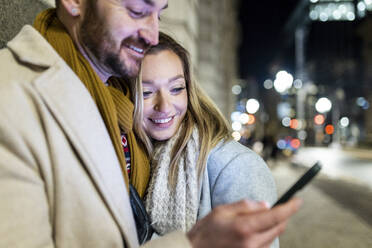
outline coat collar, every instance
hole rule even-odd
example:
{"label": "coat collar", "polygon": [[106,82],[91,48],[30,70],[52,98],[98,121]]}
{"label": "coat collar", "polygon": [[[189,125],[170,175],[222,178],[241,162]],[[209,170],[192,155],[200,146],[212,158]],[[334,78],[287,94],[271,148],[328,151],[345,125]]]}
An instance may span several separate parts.
{"label": "coat collar", "polygon": [[48,43],[33,27],[29,25],[25,25],[15,38],[7,43],[7,47],[16,55],[18,60],[24,63],[30,64],[42,67],[49,67],[51,66],[61,59],[54,49]]}
{"label": "coat collar", "polygon": [[60,126],[64,131],[69,140],[74,147],[97,187],[107,205],[118,224],[130,247],[134,247],[138,245],[135,223],[130,209],[129,198],[123,178],[121,169],[108,133],[104,123],[94,102],[86,88],[77,76],[49,44],[35,29],[30,26],[25,26],[17,36],[7,44],[9,48],[21,62],[31,65],[45,68],[44,72],[32,82],[33,85],[38,92]]}

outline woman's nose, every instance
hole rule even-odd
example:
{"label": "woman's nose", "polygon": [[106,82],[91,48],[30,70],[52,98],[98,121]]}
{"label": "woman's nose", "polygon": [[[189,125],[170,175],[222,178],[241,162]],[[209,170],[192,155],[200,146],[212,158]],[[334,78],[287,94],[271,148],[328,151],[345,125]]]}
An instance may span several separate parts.
{"label": "woman's nose", "polygon": [[171,103],[169,97],[161,93],[157,96],[157,97],[155,105],[155,110],[159,112],[165,113],[169,113],[171,110]]}

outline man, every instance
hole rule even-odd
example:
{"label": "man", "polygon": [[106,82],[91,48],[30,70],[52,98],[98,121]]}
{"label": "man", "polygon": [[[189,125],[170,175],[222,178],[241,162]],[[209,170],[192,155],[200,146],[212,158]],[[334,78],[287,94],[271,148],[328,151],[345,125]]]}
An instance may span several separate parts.
{"label": "man", "polygon": [[[117,81],[110,76],[129,78],[137,75],[140,62],[148,47],[158,42],[158,19],[163,9],[167,8],[167,0],[58,0],[56,10],[48,10],[39,14],[33,27],[27,25],[0,53],[0,159],[0,247],[137,247],[138,243],[135,226],[129,203],[127,188],[129,179],[142,196],[147,185],[148,167],[143,151],[133,136],[131,115],[132,107],[129,95],[130,86],[118,80],[125,94],[109,86]],[[299,208],[300,202],[296,200],[270,210],[263,204],[244,201],[219,207],[198,223],[189,233],[175,232],[147,243],[145,247],[266,247],[284,230],[286,221]],[[126,162],[120,142],[121,131],[129,142],[131,167],[129,178],[126,169]]]}

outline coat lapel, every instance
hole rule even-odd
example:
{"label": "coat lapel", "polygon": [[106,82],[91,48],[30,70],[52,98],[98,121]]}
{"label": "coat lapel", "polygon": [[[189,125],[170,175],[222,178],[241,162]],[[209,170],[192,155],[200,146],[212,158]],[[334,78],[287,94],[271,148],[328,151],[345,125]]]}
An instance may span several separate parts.
{"label": "coat lapel", "polygon": [[[57,54],[49,44],[32,27],[27,26],[8,46],[22,61],[46,68],[45,72],[39,77],[34,80],[33,84],[72,144],[101,194],[103,198],[122,231],[130,247],[136,247],[138,243],[135,225],[130,206],[128,194],[117,157],[104,123],[94,102],[89,93],[83,84],[67,65]],[[31,51],[40,51],[35,53]]]}

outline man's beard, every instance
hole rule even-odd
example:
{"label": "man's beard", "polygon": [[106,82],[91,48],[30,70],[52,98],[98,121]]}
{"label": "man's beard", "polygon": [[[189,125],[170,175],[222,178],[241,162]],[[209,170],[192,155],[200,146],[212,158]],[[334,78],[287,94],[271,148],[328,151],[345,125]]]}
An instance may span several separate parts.
{"label": "man's beard", "polygon": [[137,65],[132,68],[133,69],[127,67],[124,61],[120,59],[120,50],[127,41],[133,39],[129,37],[122,41],[119,48],[115,50],[115,42],[106,26],[104,22],[98,15],[93,2],[89,1],[87,3],[86,16],[85,16],[81,26],[81,40],[82,44],[89,50],[90,54],[94,56],[96,61],[102,65],[109,70],[112,75],[118,77],[123,77],[128,79],[132,79],[138,76],[139,67],[141,61],[139,60],[137,61]]}

